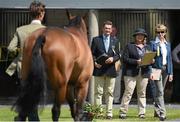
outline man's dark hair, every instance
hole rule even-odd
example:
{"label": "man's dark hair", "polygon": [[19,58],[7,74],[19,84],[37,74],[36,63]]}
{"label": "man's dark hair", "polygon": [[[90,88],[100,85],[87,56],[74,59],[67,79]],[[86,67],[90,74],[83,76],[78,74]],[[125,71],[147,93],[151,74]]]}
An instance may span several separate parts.
{"label": "man's dark hair", "polygon": [[111,21],[108,20],[104,22],[103,25],[103,26],[108,25],[113,25]]}
{"label": "man's dark hair", "polygon": [[30,5],[29,10],[30,8],[30,13],[32,17],[33,18],[37,18],[35,17],[41,16],[39,15],[43,12],[45,12],[45,5],[39,1],[33,1]]}

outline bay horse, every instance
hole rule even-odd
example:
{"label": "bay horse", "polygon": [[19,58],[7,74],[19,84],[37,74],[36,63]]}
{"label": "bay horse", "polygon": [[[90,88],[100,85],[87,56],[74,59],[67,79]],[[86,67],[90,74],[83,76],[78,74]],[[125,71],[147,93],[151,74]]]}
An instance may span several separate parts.
{"label": "bay horse", "polygon": [[53,90],[55,96],[53,105],[52,110],[52,120],[57,122],[60,115],[60,108],[62,103],[67,100],[71,111],[71,115],[75,121],[83,120],[83,104],[87,95],[88,89],[89,81],[92,75],[93,69],[93,60],[90,48],[88,44],[87,31],[86,25],[83,18],[79,16],[72,16],[68,11],[67,13],[69,21],[69,25],[65,29],[54,27],[48,27],[39,29],[34,32],[29,36],[25,42],[23,51],[22,68],[22,91],[19,96],[13,108],[18,113],[17,120],[25,121],[27,116],[30,121],[39,121],[38,112],[38,105],[40,102],[43,95],[44,97],[44,91],[46,91],[46,81],[50,82],[51,87]]}

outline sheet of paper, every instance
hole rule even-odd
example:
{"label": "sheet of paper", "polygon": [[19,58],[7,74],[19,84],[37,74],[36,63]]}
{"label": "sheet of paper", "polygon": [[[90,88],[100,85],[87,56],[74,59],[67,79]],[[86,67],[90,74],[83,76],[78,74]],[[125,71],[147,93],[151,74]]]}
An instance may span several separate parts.
{"label": "sheet of paper", "polygon": [[156,55],[156,52],[147,52],[147,54],[146,52],[142,58],[142,64],[141,62],[140,66],[149,65],[151,64],[153,60]]}
{"label": "sheet of paper", "polygon": [[152,68],[153,81],[154,80],[160,80],[162,70],[160,69]]}

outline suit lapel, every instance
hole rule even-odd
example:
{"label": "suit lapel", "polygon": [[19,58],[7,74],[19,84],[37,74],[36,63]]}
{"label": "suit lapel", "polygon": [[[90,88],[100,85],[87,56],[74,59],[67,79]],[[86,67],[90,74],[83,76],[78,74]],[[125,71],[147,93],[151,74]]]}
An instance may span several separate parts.
{"label": "suit lapel", "polygon": [[104,52],[106,52],[105,46],[103,38],[103,36],[100,36],[100,44],[103,48]]}

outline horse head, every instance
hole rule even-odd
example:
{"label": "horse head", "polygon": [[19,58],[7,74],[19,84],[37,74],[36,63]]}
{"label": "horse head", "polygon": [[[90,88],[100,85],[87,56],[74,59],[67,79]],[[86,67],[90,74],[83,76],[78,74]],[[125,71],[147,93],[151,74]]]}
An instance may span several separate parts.
{"label": "horse head", "polygon": [[[78,28],[81,33],[83,33],[83,36],[84,34],[87,39],[87,27],[85,21],[85,17],[86,17],[88,16],[83,17],[79,16],[73,16],[67,9],[66,11],[69,22],[70,23],[66,26],[69,28],[73,27]],[[67,29],[71,31],[70,32],[72,31],[69,29]]]}

